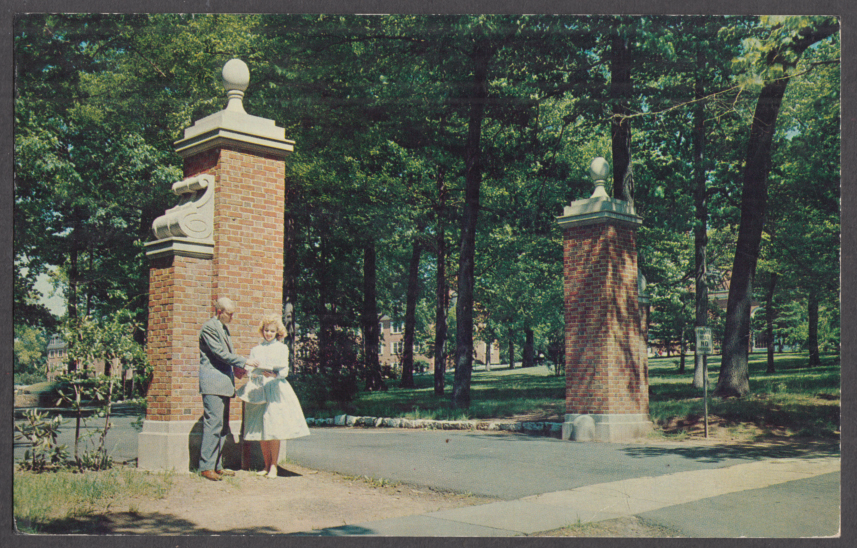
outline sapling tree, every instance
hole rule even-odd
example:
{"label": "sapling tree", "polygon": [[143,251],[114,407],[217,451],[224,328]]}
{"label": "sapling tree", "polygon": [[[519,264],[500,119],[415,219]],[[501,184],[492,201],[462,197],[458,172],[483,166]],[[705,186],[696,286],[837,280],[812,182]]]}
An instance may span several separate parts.
{"label": "sapling tree", "polygon": [[[102,469],[111,467],[112,461],[106,450],[106,437],[111,425],[110,421],[112,405],[121,392],[116,390],[117,378],[112,373],[112,367],[121,367],[122,378],[128,366],[146,367],[146,359],[141,347],[134,339],[134,333],[139,327],[132,321],[129,313],[121,313],[109,319],[96,319],[88,316],[78,319],[69,319],[62,327],[62,334],[68,345],[69,359],[83,366],[58,377],[60,384],[58,405],[69,405],[75,417],[74,460],[80,469]],[[91,418],[103,418],[103,428],[93,430],[89,436],[99,436],[95,449],[80,454],[81,427],[85,425],[89,405],[97,408]],[[97,361],[103,362],[105,374],[94,374],[89,365]]]}

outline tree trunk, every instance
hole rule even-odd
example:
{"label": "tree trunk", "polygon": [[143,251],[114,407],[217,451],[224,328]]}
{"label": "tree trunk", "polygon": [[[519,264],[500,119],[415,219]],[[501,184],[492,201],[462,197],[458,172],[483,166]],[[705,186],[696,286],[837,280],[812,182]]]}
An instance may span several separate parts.
{"label": "tree trunk", "polygon": [[753,118],[744,174],[739,231],[728,296],[722,360],[718,384],[713,395],[720,397],[740,397],[749,393],[749,378],[748,355],[750,343],[750,318],[753,284],[766,214],[767,186],[767,177],[770,170],[771,148],[778,115],[788,80],[784,78],[766,84],[761,92]]}
{"label": "tree trunk", "polygon": [[364,340],[365,371],[366,377],[365,384],[366,390],[373,391],[386,389],[381,373],[378,350],[380,342],[379,317],[377,310],[377,304],[376,283],[377,279],[376,264],[376,251],[374,242],[369,242],[364,247],[364,282],[363,286],[364,304],[362,319]]}
{"label": "tree trunk", "polygon": [[749,379],[748,356],[750,341],[750,318],[753,284],[766,214],[767,178],[770,168],[770,154],[777,118],[788,80],[781,79],[765,85],[760,95],[753,119],[744,175],[739,231],[728,296],[722,362],[718,383],[713,395],[721,397],[740,397],[749,393]]}
{"label": "tree trunk", "polygon": [[[695,260],[695,327],[707,327],[708,319],[707,256],[707,231],[708,217],[705,166],[705,110],[702,100],[704,96],[703,73],[705,64],[702,52],[697,50],[697,73],[695,81],[695,99],[698,101],[694,110],[694,128],[692,138],[693,143],[695,219],[694,230]],[[693,386],[697,388],[703,388],[704,374],[707,356],[697,351],[695,355]]]}
{"label": "tree trunk", "polygon": [[92,278],[94,270],[93,266],[94,258],[94,251],[90,250],[88,254],[88,270],[87,277],[89,281],[86,284],[86,303],[85,308],[86,312],[85,316],[90,316],[92,312],[93,290]]}
{"label": "tree trunk", "polygon": [[511,329],[509,331],[508,342],[509,364],[509,369],[514,369],[514,348],[513,333]]}
{"label": "tree trunk", "polygon": [[773,323],[775,318],[774,301],[774,296],[778,275],[771,272],[768,291],[766,297],[766,327],[767,349],[767,373],[775,373],[774,353],[775,349],[773,329]]}
{"label": "tree trunk", "polygon": [[808,298],[808,340],[807,344],[809,351],[809,367],[821,366],[818,336],[819,308],[818,295],[816,289],[811,289]]}
{"label": "tree trunk", "polygon": [[331,297],[331,291],[329,285],[328,276],[326,271],[329,263],[329,248],[326,237],[322,235],[320,239],[319,284],[319,301],[317,305],[317,312],[319,320],[318,359],[317,367],[321,370],[336,366],[333,357],[333,334],[334,330]]}
{"label": "tree trunk", "polygon": [[610,94],[613,116],[611,120],[611,133],[614,183],[613,188],[613,198],[626,201],[633,206],[634,181],[633,177],[631,149],[631,134],[630,119],[626,116],[630,113],[629,104],[632,93],[630,47],[630,40],[626,37],[621,37],[618,30],[611,40],[611,73]]}
{"label": "tree trunk", "polygon": [[490,372],[491,370],[491,343],[486,341],[485,344],[486,345],[485,358],[486,371]]}
{"label": "tree trunk", "polygon": [[[750,340],[750,312],[754,278],[766,213],[767,189],[767,179],[771,166],[771,151],[778,115],[790,76],[786,75],[779,79],[765,83],[760,93],[751,127],[744,172],[739,231],[730,283],[725,324],[721,368],[714,397],[741,397],[749,393],[749,377],[748,356]],[[837,32],[840,26],[836,24],[801,31],[799,39],[792,41],[787,47],[799,57],[807,47]],[[768,54],[772,64],[778,60],[780,52],[775,50]]]}
{"label": "tree trunk", "polygon": [[414,242],[410,264],[406,301],[406,307],[404,337],[404,346],[402,360],[402,377],[400,386],[404,388],[415,388],[413,373],[414,363],[415,317],[418,294],[419,267],[421,254],[420,243]]}
{"label": "tree trunk", "polygon": [[454,384],[451,396],[452,407],[457,409],[468,408],[470,404],[470,383],[472,371],[473,349],[473,300],[475,280],[475,239],[482,171],[481,160],[481,129],[488,93],[488,67],[492,51],[485,42],[478,42],[472,58],[474,63],[473,94],[471,98],[467,140],[465,147],[465,200],[461,224],[461,239],[457,302],[456,306],[457,322]]}
{"label": "tree trunk", "polygon": [[[70,267],[68,277],[68,289],[67,312],[69,320],[76,320],[78,317],[77,303],[78,283],[79,278],[78,265],[79,252],[78,249],[78,228],[75,226],[72,239],[72,245],[69,254]],[[72,372],[78,370],[79,364],[76,359],[70,359],[68,363],[68,372]],[[73,341],[66,341],[68,345]]]}
{"label": "tree trunk", "polygon": [[446,348],[448,327],[447,322],[447,312],[449,300],[449,294],[446,279],[446,247],[444,223],[445,219],[445,208],[447,191],[442,170],[438,171],[437,184],[439,200],[437,217],[438,221],[437,252],[436,256],[437,268],[435,331],[434,360],[434,394],[443,396],[445,383],[446,359]]}
{"label": "tree trunk", "polygon": [[534,367],[534,334],[532,328],[525,328],[525,342],[523,350],[522,367]]}

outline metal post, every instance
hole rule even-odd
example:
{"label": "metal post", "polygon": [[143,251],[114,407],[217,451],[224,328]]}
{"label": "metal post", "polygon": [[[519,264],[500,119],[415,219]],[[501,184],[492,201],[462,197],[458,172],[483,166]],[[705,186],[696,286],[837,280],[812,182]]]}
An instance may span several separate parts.
{"label": "metal post", "polygon": [[704,386],[704,426],[705,438],[708,439],[708,384],[707,361],[707,355],[711,353],[713,346],[710,328],[704,327],[698,327],[695,329],[696,337],[696,353],[702,354],[703,388]]}
{"label": "metal post", "polygon": [[704,433],[706,440],[708,437],[708,384],[707,361],[707,355],[703,353],[702,360],[703,375],[704,393]]}

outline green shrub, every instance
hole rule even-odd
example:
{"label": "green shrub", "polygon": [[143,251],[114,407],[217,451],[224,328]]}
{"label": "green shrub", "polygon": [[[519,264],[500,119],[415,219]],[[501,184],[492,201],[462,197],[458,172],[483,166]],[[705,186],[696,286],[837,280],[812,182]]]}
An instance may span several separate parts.
{"label": "green shrub", "polygon": [[46,376],[42,370],[38,372],[23,372],[25,373],[15,372],[14,375],[14,380],[15,384],[20,385],[31,385],[37,383],[45,382]]}
{"label": "green shrub", "polygon": [[358,376],[355,371],[344,368],[330,368],[320,372],[300,373],[289,379],[303,407],[314,409],[324,409],[328,403],[345,404],[352,403],[359,392]]}
{"label": "green shrub", "polygon": [[302,373],[290,377],[289,381],[293,388],[303,408],[324,408],[328,399],[328,388],[324,376],[318,373]]}
{"label": "green shrub", "polygon": [[18,465],[23,470],[28,470],[37,472],[60,468],[64,466],[68,457],[68,453],[65,445],[58,445],[57,440],[59,430],[64,421],[63,417],[59,415],[49,419],[47,413],[42,413],[31,409],[24,412],[26,422],[15,425],[15,429],[18,433],[14,439],[30,441],[32,448],[25,451],[23,460]]}

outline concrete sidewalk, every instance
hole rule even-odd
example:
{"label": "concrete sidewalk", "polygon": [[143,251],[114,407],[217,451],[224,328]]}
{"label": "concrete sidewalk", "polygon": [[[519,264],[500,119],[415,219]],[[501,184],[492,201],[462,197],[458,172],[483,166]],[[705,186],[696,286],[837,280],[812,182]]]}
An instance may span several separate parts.
{"label": "concrete sidewalk", "polygon": [[[839,534],[840,497],[818,496],[818,488],[826,495],[839,488],[840,458],[807,459],[771,459],[715,469],[690,471],[655,477],[645,477],[593,485],[494,503],[300,533],[307,536],[495,537],[525,536],[573,525],[636,515],[663,524],[687,536],[729,538],[741,537],[786,538],[835,536]],[[783,523],[784,505],[794,506],[785,515],[802,516]],[[708,508],[689,512],[695,504],[708,502]],[[767,514],[777,515],[779,519],[768,519]]]}

